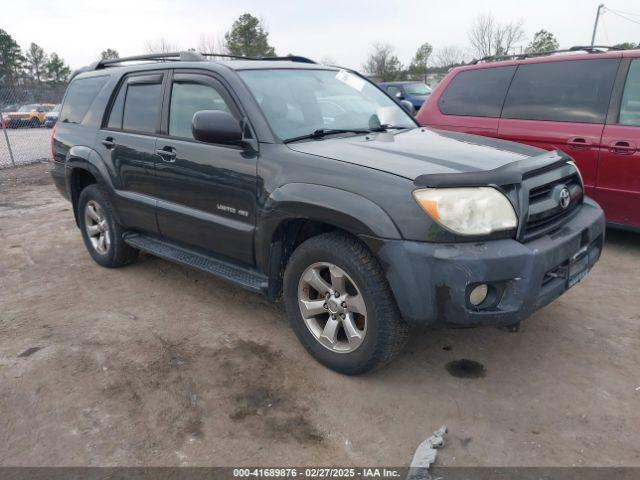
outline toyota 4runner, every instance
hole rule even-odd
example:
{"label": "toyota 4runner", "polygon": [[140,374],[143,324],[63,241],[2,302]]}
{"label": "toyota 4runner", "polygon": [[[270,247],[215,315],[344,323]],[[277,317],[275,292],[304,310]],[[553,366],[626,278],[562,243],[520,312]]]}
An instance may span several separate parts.
{"label": "toyota 4runner", "polygon": [[598,205],[584,195],[581,175],[568,155],[500,140],[423,128],[392,98],[356,72],[319,65],[299,56],[280,59],[208,59],[200,54],[185,52],[101,61],[76,74],[68,87],[53,135],[53,177],[61,193],[72,202],[75,218],[90,256],[103,267],[125,266],[142,251],[201,270],[274,299],[283,298],[291,325],[300,341],[317,360],[338,372],[360,374],[390,360],[403,346],[410,326],[465,327],[485,325],[512,327],[580,281],[600,257],[604,236],[604,217]]}

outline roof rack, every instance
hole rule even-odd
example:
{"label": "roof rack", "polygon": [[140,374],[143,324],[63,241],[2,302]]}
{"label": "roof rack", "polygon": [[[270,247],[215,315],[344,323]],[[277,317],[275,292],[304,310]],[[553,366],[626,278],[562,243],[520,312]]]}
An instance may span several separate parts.
{"label": "roof rack", "polygon": [[316,64],[316,62],[306,57],[293,55],[282,57],[247,57],[228,54],[214,53],[200,53],[193,51],[183,51],[179,52],[156,53],[111,59],[100,60],[89,65],[73,71],[70,76],[69,80],[71,80],[80,73],[88,71],[92,71],[114,66],[121,66],[121,64],[129,62],[165,62],[170,61],[193,62],[207,61],[207,57],[217,57],[238,60],[265,61],[288,61],[301,63]]}
{"label": "roof rack", "polygon": [[261,60],[276,61],[287,61],[316,64],[317,63],[308,58],[300,56],[272,57],[248,57],[236,55],[216,53],[200,53],[192,51],[180,51],[182,52],[162,53],[158,53],[119,58],[115,59],[101,60],[96,63],[94,67],[95,70],[109,66],[118,65],[122,63],[136,61],[155,61],[159,62],[170,61],[183,61],[191,62],[206,61],[206,57],[216,57],[240,60],[252,60],[257,61]]}
{"label": "roof rack", "polygon": [[263,61],[290,61],[294,62],[303,63],[315,64],[318,63],[306,57],[294,55],[287,56],[281,57],[249,57],[233,55],[229,54],[209,53],[200,53],[201,56],[206,57],[218,57],[225,58],[242,60]]}
{"label": "roof rack", "polygon": [[619,51],[623,49],[611,46],[605,46],[595,45],[593,46],[575,46],[568,49],[564,49],[545,52],[531,53],[525,53],[500,56],[488,56],[469,62],[473,65],[480,63],[488,62],[512,60],[523,60],[527,58],[532,58],[551,55],[561,53],[569,53],[581,51],[584,51],[588,53],[605,53],[609,51]]}
{"label": "roof rack", "polygon": [[125,62],[142,61],[155,61],[159,62],[168,61],[204,61],[204,59],[199,53],[188,51],[182,51],[184,52],[160,53],[156,53],[111,59],[101,60],[94,64],[94,70],[96,70],[110,66],[117,65]]}

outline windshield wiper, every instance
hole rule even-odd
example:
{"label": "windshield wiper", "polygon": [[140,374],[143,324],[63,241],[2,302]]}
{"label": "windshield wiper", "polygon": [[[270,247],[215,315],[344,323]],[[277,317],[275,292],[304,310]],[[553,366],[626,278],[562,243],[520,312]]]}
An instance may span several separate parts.
{"label": "windshield wiper", "polygon": [[318,129],[311,133],[295,137],[290,138],[285,140],[284,143],[288,143],[300,140],[309,139],[319,139],[332,134],[349,133],[364,134],[368,134],[373,130],[365,129],[323,129]]}
{"label": "windshield wiper", "polygon": [[383,124],[378,127],[372,128],[371,131],[374,132],[384,132],[390,129],[404,130],[410,128],[408,127],[395,125],[387,124]]}

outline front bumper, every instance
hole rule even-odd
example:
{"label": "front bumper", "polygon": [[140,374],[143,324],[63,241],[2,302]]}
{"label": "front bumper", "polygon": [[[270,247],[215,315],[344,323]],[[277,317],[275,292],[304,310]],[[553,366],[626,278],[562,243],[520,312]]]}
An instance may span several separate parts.
{"label": "front bumper", "polygon": [[[403,317],[408,322],[415,325],[466,327],[485,325],[503,326],[516,324],[559,296],[584,277],[600,256],[604,240],[605,226],[604,213],[594,201],[586,198],[578,213],[557,231],[525,243],[510,239],[483,242],[446,244],[393,240],[385,241],[377,252]],[[468,299],[469,290],[480,283],[488,283],[490,294],[486,301],[478,307],[471,306]]]}

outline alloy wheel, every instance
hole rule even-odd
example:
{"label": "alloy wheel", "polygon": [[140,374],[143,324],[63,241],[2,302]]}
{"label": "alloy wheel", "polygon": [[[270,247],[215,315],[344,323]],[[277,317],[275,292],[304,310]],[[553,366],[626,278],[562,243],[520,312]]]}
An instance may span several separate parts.
{"label": "alloy wheel", "polygon": [[111,236],[108,223],[102,207],[93,200],[86,203],[84,214],[85,228],[89,239],[95,251],[102,255],[107,254],[111,245]]}
{"label": "alloy wheel", "polygon": [[319,262],[308,266],[301,276],[298,288],[298,302],[301,314],[307,327],[317,341],[326,348],[337,353],[351,353],[361,345],[365,337],[367,325],[367,312],[363,296],[355,283],[344,270],[333,264],[325,262]]}

